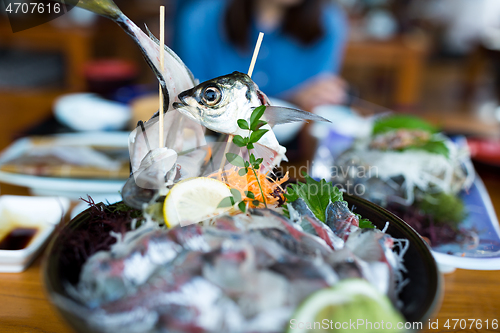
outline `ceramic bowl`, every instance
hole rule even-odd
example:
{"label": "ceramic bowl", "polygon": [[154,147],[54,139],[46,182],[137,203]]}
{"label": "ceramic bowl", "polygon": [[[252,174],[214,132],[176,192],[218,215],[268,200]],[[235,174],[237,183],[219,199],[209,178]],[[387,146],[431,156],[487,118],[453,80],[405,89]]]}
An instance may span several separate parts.
{"label": "ceramic bowl", "polygon": [[14,250],[0,250],[0,272],[21,272],[26,269],[33,260],[42,249],[55,227],[65,215],[68,210],[70,202],[69,199],[60,197],[43,197],[15,196],[5,195],[0,198],[0,243],[8,237],[12,230],[20,228],[33,230],[34,234],[23,248]]}
{"label": "ceramic bowl", "polygon": [[[396,238],[404,238],[409,240],[410,246],[404,257],[404,263],[407,270],[405,276],[409,281],[400,294],[400,299],[403,304],[402,313],[408,322],[421,322],[425,324],[438,309],[441,301],[442,293],[442,285],[441,276],[429,248],[419,235],[403,221],[386,210],[363,199],[344,194],[344,199],[348,201],[350,207],[355,207],[354,211],[371,220],[379,229],[383,229],[387,222],[389,222],[387,233]],[[69,272],[61,272],[60,259],[61,254],[59,241],[56,237],[51,243],[44,264],[44,280],[50,298],[67,322],[78,332],[96,332],[96,328],[86,323],[82,312],[90,311],[74,300],[64,287],[67,282],[65,275]],[[85,223],[89,217],[88,211],[84,211],[73,219],[66,227],[71,232],[77,232]],[[77,317],[76,313],[81,313]]]}

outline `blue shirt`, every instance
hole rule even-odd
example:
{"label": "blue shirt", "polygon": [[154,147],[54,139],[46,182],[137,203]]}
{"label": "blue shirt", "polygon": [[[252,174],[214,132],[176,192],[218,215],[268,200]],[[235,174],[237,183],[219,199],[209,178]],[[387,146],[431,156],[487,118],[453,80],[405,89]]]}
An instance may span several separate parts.
{"label": "blue shirt", "polygon": [[[347,34],[347,23],[343,12],[335,5],[326,5],[322,12],[324,34],[322,38],[310,45],[305,46],[298,41],[284,34],[278,29],[271,31],[264,31],[264,37],[252,77],[262,91],[270,96],[284,98],[289,90],[317,75],[328,73],[338,73],[340,66]],[[236,71],[247,73],[253,52],[253,46],[244,52],[232,45],[227,38],[223,27],[226,0],[204,0],[193,2],[183,8],[176,18],[177,24],[175,35],[175,46],[174,50],[201,82]],[[259,29],[253,24],[251,28],[251,40],[254,44],[258,39]]]}

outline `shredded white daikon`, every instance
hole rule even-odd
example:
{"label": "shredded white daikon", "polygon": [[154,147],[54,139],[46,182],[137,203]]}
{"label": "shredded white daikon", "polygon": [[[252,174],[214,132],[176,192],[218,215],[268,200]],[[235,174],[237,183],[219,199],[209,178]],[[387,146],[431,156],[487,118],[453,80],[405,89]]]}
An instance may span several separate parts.
{"label": "shredded white daikon", "polygon": [[[418,189],[425,193],[434,192],[456,193],[471,186],[474,179],[474,171],[470,161],[469,154],[466,148],[458,148],[456,144],[445,138],[449,152],[449,156],[413,149],[402,151],[383,151],[370,149],[366,146],[360,147],[345,154],[341,158],[339,163],[350,170],[350,176],[355,178],[355,174],[360,172],[360,168],[370,171],[365,178],[376,177],[382,180],[388,185],[396,189],[401,186],[405,205],[413,204],[414,198],[414,191]],[[402,186],[393,182],[399,177],[403,177],[404,181]],[[363,182],[361,177],[357,176],[357,182]]]}

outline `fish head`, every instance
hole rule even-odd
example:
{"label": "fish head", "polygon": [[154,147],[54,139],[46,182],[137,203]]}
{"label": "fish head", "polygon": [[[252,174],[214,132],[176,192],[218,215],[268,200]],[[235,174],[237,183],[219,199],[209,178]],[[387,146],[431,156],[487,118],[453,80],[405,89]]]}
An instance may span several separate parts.
{"label": "fish head", "polygon": [[234,72],[231,74],[219,77],[206,81],[190,89],[183,92],[178,95],[179,102],[174,103],[174,108],[189,118],[199,122],[204,126],[216,132],[231,134],[236,134],[239,130],[237,123],[237,119],[244,119],[248,120],[253,109],[266,101],[265,95],[260,92],[257,86],[248,75],[238,72]]}

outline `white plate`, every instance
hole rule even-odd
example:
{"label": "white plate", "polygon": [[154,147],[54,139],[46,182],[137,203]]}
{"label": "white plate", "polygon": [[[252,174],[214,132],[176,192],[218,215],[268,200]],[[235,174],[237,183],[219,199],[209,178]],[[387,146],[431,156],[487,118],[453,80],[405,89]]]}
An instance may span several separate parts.
{"label": "white plate", "polygon": [[[479,243],[477,247],[469,248],[461,244],[453,243],[432,247],[432,252],[442,272],[451,272],[456,268],[476,270],[500,270],[500,226],[489,196],[480,177],[476,173],[474,182],[468,191],[461,191],[460,196],[464,203],[467,217],[459,226],[469,230],[472,229],[477,232]],[[311,174],[315,178],[323,178],[328,179],[331,175],[331,167],[336,157],[351,146],[354,140],[352,136],[339,133],[334,127],[320,142],[313,161]]]}
{"label": "white plate", "polygon": [[[73,200],[77,200],[82,197],[85,198],[89,195],[94,196],[116,195],[122,188],[126,180],[111,180],[89,179],[62,178],[27,175],[0,171],[0,181],[6,183],[29,188],[32,194],[38,195],[63,196],[67,197]],[[86,133],[70,133],[53,136],[65,144],[86,145],[105,145],[109,147],[127,148],[129,132],[90,132]],[[11,159],[20,155],[33,145],[30,138],[24,138],[15,142],[4,151],[0,156],[0,165]]]}
{"label": "white plate", "polygon": [[77,131],[93,131],[116,130],[124,128],[131,118],[131,111],[129,106],[113,101],[108,100],[101,97],[96,94],[88,93],[74,93],[60,96],[54,103],[54,114],[57,120],[63,124]]}
{"label": "white plate", "polygon": [[26,248],[19,250],[0,250],[0,272],[20,272],[26,269],[43,247],[49,237],[52,233],[55,227],[65,215],[69,207],[69,199],[60,197],[37,197],[15,196],[8,195],[0,197],[0,232],[2,239],[8,234],[13,227],[25,227],[38,228],[37,232]]}
{"label": "white plate", "polygon": [[465,205],[468,216],[461,224],[461,226],[468,229],[473,228],[478,233],[479,243],[477,247],[469,249],[454,243],[433,247],[432,252],[438,263],[443,266],[466,269],[481,270],[500,270],[500,226],[489,196],[485,187],[478,175],[471,187],[467,192],[463,191],[461,197]]}

